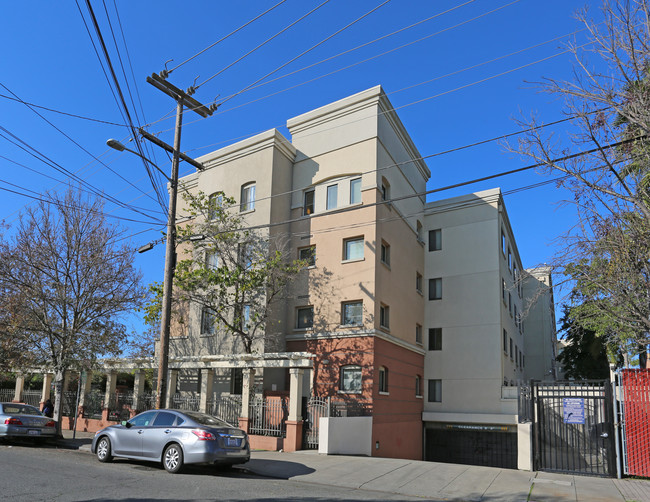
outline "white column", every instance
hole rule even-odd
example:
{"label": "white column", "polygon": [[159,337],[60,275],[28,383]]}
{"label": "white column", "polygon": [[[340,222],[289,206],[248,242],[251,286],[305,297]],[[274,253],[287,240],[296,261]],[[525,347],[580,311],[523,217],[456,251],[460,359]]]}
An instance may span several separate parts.
{"label": "white column", "polygon": [[136,411],[139,406],[139,396],[143,394],[144,388],[145,379],[145,375],[144,371],[140,369],[141,370],[136,370],[134,378],[133,401],[133,407]]}
{"label": "white column", "polygon": [[200,403],[200,411],[210,414],[212,413],[212,408],[214,404],[210,402],[212,398],[213,391],[214,371],[213,369],[201,369]]}
{"label": "white column", "polygon": [[117,371],[109,371],[107,375],[106,387],[104,401],[104,408],[106,409],[110,407],[111,397],[115,394],[117,375]]}
{"label": "white column", "polygon": [[15,391],[13,402],[21,402],[22,400],[22,395],[24,387],[25,379],[24,374],[21,373],[16,376]]}
{"label": "white column", "polygon": [[302,393],[304,369],[300,368],[290,368],[290,396],[288,420],[296,422],[302,420],[301,410],[302,412]]}
{"label": "white column", "polygon": [[41,399],[41,403],[45,403],[51,396],[51,386],[53,374],[49,373],[45,373],[43,376],[43,382]]}
{"label": "white column", "polygon": [[165,403],[166,408],[173,408],[172,399],[176,392],[178,376],[178,369],[168,369],[168,381],[166,389],[166,405]]}
{"label": "white column", "polygon": [[255,368],[244,368],[243,371],[242,399],[242,408],[241,412],[240,417],[245,418],[249,418],[249,406],[252,392],[254,388]]}

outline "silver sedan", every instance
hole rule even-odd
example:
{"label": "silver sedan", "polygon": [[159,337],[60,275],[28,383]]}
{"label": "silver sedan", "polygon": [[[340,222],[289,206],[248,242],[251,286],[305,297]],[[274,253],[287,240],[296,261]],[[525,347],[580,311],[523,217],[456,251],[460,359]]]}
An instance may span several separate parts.
{"label": "silver sedan", "polygon": [[34,438],[42,440],[51,439],[55,437],[56,433],[56,422],[50,418],[45,416],[35,407],[27,404],[2,402],[0,405],[0,438]]}
{"label": "silver sedan", "polygon": [[92,442],[91,451],[96,454],[99,462],[108,462],[114,457],[161,462],[167,471],[173,473],[179,472],[184,464],[203,463],[211,463],[219,465],[233,465],[247,462],[250,458],[250,450],[247,434],[242,430],[233,426],[214,416],[196,412],[162,409],[146,411],[119,425],[112,425],[97,432]]}

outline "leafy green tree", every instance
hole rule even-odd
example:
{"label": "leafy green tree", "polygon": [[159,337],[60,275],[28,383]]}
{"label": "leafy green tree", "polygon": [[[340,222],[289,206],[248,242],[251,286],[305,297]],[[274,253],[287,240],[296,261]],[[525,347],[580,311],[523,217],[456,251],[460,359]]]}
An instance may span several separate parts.
{"label": "leafy green tree", "polygon": [[[278,327],[272,325],[274,303],[283,296],[287,283],[308,263],[304,261],[287,259],[286,244],[281,237],[272,237],[270,232],[248,228],[244,216],[231,209],[238,207],[234,200],[221,192],[208,197],[202,193],[185,196],[191,222],[178,226],[179,241],[183,242],[186,258],[178,261],[175,274],[176,318],[182,322],[187,322],[183,317],[187,305],[197,305],[201,311],[202,331],[217,331],[231,335],[240,343],[243,352],[248,353],[271,348],[277,350],[276,338]],[[149,310],[155,314],[155,307]]]}
{"label": "leafy green tree", "polygon": [[609,362],[606,336],[600,336],[595,330],[583,327],[572,315],[573,308],[565,306],[563,310],[563,317],[561,323],[562,338],[566,341],[566,345],[557,358],[563,368],[566,378],[579,380],[586,379],[605,379],[609,377]]}
{"label": "leafy green tree", "polygon": [[133,267],[134,250],[123,239],[123,232],[119,227],[106,221],[101,200],[84,198],[71,188],[64,195],[50,194],[23,211],[13,237],[0,240],[0,300],[3,306],[0,316],[0,339],[4,355],[2,362],[6,367],[21,368],[32,365],[49,367],[53,370],[55,385],[55,418],[60,426],[64,372],[69,369],[78,369],[100,356],[119,355],[126,337],[125,325],[120,322],[121,316],[131,312],[141,304],[145,296],[139,272]]}

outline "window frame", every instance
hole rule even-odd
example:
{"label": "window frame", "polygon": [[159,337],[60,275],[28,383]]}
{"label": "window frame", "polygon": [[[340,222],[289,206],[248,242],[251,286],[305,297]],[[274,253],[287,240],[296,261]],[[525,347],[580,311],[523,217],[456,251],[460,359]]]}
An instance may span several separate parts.
{"label": "window frame", "polygon": [[442,403],[442,379],[428,379],[428,402],[437,403]]}
{"label": "window frame", "polygon": [[[326,210],[332,210],[338,208],[338,183],[334,183],[336,184],[327,185],[326,190]],[[333,194],[333,201],[331,199],[331,194]],[[333,204],[331,206],[331,201]],[[332,192],[329,191],[332,189]]]}
{"label": "window frame", "polygon": [[[349,204],[351,205],[362,204],[361,195],[361,181],[362,181],[361,177],[359,177],[350,179],[350,183]],[[355,194],[358,198],[358,200],[353,200]]]}
{"label": "window frame", "polygon": [[[296,307],[295,314],[295,329],[300,330],[308,330],[313,328],[314,320],[314,309],[313,305],[307,305],[305,306],[300,306]],[[309,311],[310,313],[307,324],[301,326],[301,311]]]}
{"label": "window frame", "polygon": [[378,374],[378,390],[380,394],[389,394],[388,385],[388,379],[389,373],[388,368],[384,366],[380,366]]}
{"label": "window frame", "polygon": [[[341,307],[341,326],[363,326],[363,304],[362,300],[354,300],[342,302]],[[353,306],[358,306],[359,309],[358,322],[349,323],[345,322],[349,319],[352,319],[352,316],[346,316],[346,309]]]}
{"label": "window frame", "polygon": [[380,259],[381,263],[382,263],[390,268],[390,246],[386,241],[382,240],[380,248]]}
{"label": "window frame", "polygon": [[[313,245],[305,246],[298,249],[298,259],[307,261],[307,268],[311,268],[316,266],[316,246],[314,243]],[[303,257],[303,253],[307,251],[310,253],[305,257]]]}
{"label": "window frame", "polygon": [[[303,197],[303,216],[307,216],[313,214],[315,211],[315,189],[304,190]],[[308,204],[307,200],[309,195],[311,195],[311,204]]]}
{"label": "window frame", "polygon": [[421,296],[423,293],[423,275],[416,271],[416,290]]}
{"label": "window frame", "polygon": [[[442,300],[442,277],[436,278],[429,278],[429,291],[428,300],[433,301]],[[434,286],[432,289],[432,284]]]}
{"label": "window frame", "polygon": [[216,217],[217,212],[217,208],[223,206],[223,192],[218,191],[213,193],[208,196],[208,221],[213,221]]}
{"label": "window frame", "polygon": [[428,250],[429,252],[438,251],[442,251],[442,228],[437,229],[429,230],[428,236],[429,240],[429,245]]}
{"label": "window frame", "polygon": [[[208,307],[203,306],[201,310],[200,329],[200,336],[213,336],[216,332],[216,315],[213,310]],[[208,316],[212,317],[212,321],[209,326],[209,329],[205,330],[207,323],[207,318]]]}
{"label": "window frame", "polygon": [[415,380],[415,397],[418,398],[422,398],[422,379],[421,375],[417,374],[416,373]]}
{"label": "window frame", "polygon": [[[349,364],[340,367],[339,386],[339,392],[349,394],[361,394],[363,389],[363,372],[361,366],[356,364]],[[356,384],[358,379],[358,388],[355,384],[354,388],[347,388],[348,383],[352,383]],[[354,376],[347,378],[346,377],[347,372],[354,372]],[[358,378],[356,377],[358,372]]]}
{"label": "window frame", "polygon": [[[343,239],[343,261],[345,262],[360,261],[365,259],[365,239],[363,235],[354,237]],[[358,257],[350,257],[350,250],[349,245],[353,243],[360,243],[361,247],[361,255]]]}
{"label": "window frame", "polygon": [[256,188],[256,182],[253,181],[242,185],[240,191],[240,212],[247,212],[255,210]]}
{"label": "window frame", "polygon": [[423,345],[422,332],[422,325],[418,323],[416,323],[415,337],[415,341],[417,345]]}
{"label": "window frame", "polygon": [[442,351],[442,327],[437,327],[435,328],[429,328],[428,333],[428,351]]}
{"label": "window frame", "polygon": [[390,330],[390,308],[388,305],[381,303],[380,308],[379,325],[382,329],[386,330]]}

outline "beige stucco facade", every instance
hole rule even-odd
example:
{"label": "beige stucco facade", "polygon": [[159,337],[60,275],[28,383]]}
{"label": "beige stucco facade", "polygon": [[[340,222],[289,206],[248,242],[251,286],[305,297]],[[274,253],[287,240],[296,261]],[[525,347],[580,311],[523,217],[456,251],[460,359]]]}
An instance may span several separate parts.
{"label": "beige stucco facade", "polygon": [[[371,448],[372,455],[423,458],[422,429],[435,424],[517,427],[516,383],[529,377],[551,354],[530,337],[552,337],[555,330],[550,317],[525,318],[528,289],[523,286],[524,269],[499,188],[425,204],[426,183],[432,175],[382,89],[378,86],[288,120],[290,140],[274,129],[198,158],[206,169],[181,179],[182,190],[210,194],[220,190],[240,203],[244,187],[255,184],[255,206],[244,211],[246,223],[285,243],[287,260],[301,258],[305,249],[314,249],[315,263],[301,271],[292,281],[281,301],[275,304],[267,329],[275,343],[257,345],[257,352],[298,352],[312,355],[313,368],[305,370],[304,394],[358,400],[373,408],[371,443],[381,440],[381,449]],[[188,325],[171,340],[171,356],[224,355],[242,352],[230,335],[200,333],[200,311],[190,306]],[[255,373],[262,392],[288,390],[285,370],[265,369]],[[346,389],[344,371],[359,371],[360,387]],[[228,375],[222,367],[214,388],[226,392]],[[313,321],[306,324],[300,314],[313,308]],[[430,250],[431,239],[438,239],[439,249]]]}

